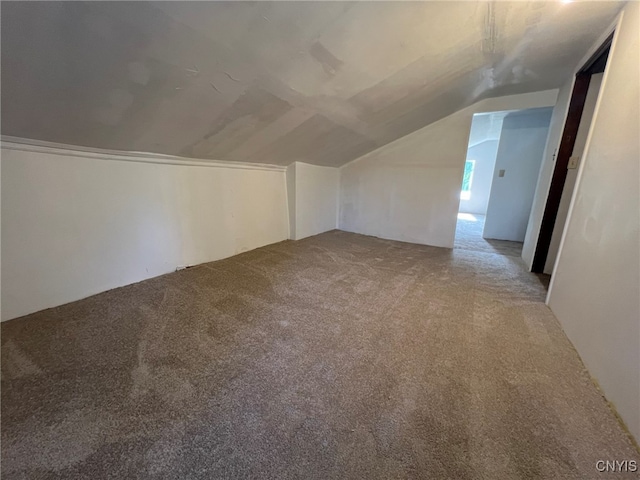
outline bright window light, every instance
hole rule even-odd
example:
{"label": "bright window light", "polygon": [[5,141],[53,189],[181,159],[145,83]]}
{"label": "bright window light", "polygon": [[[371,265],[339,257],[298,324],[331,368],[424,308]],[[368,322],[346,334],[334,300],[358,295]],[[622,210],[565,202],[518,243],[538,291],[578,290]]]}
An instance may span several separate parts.
{"label": "bright window light", "polygon": [[467,160],[465,164],[462,185],[461,193],[460,198],[464,200],[469,200],[471,196],[471,190],[473,175],[475,164],[475,160]]}
{"label": "bright window light", "polygon": [[470,221],[474,222],[477,221],[477,217],[475,215],[467,213],[458,213],[457,218],[460,220]]}

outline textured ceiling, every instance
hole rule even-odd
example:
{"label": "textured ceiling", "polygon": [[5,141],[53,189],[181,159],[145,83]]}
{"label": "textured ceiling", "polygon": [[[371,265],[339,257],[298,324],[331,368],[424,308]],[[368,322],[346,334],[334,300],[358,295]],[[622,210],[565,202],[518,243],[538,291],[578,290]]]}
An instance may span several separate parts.
{"label": "textured ceiling", "polygon": [[446,2],[317,2],[2,2],[2,134],[67,144],[130,151],[145,151],[207,159],[282,164],[300,161],[323,165],[340,165],[485,97],[557,88],[622,7],[620,2]]}

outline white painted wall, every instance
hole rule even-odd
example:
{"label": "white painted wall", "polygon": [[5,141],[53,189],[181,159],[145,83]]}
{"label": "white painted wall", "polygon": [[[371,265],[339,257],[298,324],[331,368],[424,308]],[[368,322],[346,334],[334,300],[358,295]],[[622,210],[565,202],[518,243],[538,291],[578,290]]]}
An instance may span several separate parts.
{"label": "white painted wall", "polygon": [[[562,234],[566,221],[570,203],[575,185],[578,169],[568,169],[554,228],[545,266],[544,273],[551,274],[556,260]],[[600,87],[602,82],[603,74],[596,74],[591,77],[581,120],[577,134],[572,155],[582,157],[583,155],[587,137],[593,117]]]}
{"label": "white painted wall", "polygon": [[487,210],[498,146],[498,140],[487,140],[468,148],[466,160],[475,160],[469,199],[460,199],[459,212],[485,215]]}
{"label": "white painted wall", "polygon": [[[223,258],[289,238],[285,168],[256,165],[236,169],[234,165],[192,164],[141,163],[141,158],[15,145],[3,143],[1,163],[2,181],[2,320],[9,319],[76,300],[103,291],[173,271],[180,265],[191,265]],[[166,162],[166,158],[145,156],[144,161]]]}
{"label": "white painted wall", "polygon": [[288,206],[289,228],[289,239],[296,239],[296,163],[294,162],[286,168],[287,202]]}
{"label": "white painted wall", "polygon": [[551,118],[548,136],[543,155],[542,163],[538,177],[533,202],[523,245],[522,257],[528,269],[531,270],[547,197],[555,164],[555,160],[565,122],[574,81],[573,76],[559,88],[557,100]]}
{"label": "white painted wall", "polygon": [[[546,141],[552,112],[551,107],[510,113],[504,119],[496,159],[483,233],[483,238],[506,240],[521,242],[524,240]],[[504,177],[499,176],[499,170],[504,170]]]}
{"label": "white painted wall", "polygon": [[337,168],[312,165],[295,161],[287,170],[287,181],[289,188],[289,206],[294,209],[290,212],[291,238],[297,240],[328,231],[336,229],[337,225],[339,172]]}
{"label": "white painted wall", "polygon": [[558,90],[486,99],[363,156],[341,167],[339,229],[391,239],[445,247],[453,247],[462,177],[472,117],[474,113],[522,109],[555,105]]}
{"label": "white painted wall", "polygon": [[587,366],[636,439],[640,440],[640,166],[640,147],[638,137],[640,129],[640,76],[638,59],[640,55],[640,2],[629,2],[617,27],[581,166],[548,296],[548,303]]}

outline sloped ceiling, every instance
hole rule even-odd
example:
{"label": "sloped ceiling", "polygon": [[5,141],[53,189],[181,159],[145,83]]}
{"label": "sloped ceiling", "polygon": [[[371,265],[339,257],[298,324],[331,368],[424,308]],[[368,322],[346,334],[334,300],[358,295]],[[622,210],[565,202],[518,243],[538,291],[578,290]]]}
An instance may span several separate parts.
{"label": "sloped ceiling", "polygon": [[2,134],[67,144],[118,150],[154,152],[205,159],[283,164],[300,161],[322,165],[340,165],[486,97],[556,88],[565,80],[581,57],[623,6],[617,2],[448,2],[257,2],[2,2]]}

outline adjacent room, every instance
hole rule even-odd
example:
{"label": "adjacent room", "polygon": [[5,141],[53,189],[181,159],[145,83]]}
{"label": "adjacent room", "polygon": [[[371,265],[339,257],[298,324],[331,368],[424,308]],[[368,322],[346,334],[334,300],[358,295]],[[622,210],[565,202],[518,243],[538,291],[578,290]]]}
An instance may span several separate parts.
{"label": "adjacent room", "polygon": [[[500,139],[503,119],[508,112],[490,112],[473,115],[470,129],[468,145],[461,187],[454,247],[474,247],[479,250],[487,250],[492,251],[500,244],[483,238],[483,233],[487,210],[494,174],[498,144]],[[515,255],[520,256],[521,246],[513,244],[504,244],[512,247]]]}
{"label": "adjacent room", "polygon": [[547,137],[552,108],[546,107],[507,112],[495,112],[473,115],[461,188],[458,218],[454,248],[459,247],[498,252],[520,256],[530,215]]}
{"label": "adjacent room", "polygon": [[638,478],[640,467],[640,58],[640,3],[632,1],[484,1],[408,2],[188,2],[1,2],[1,473],[3,479],[529,479]]}

